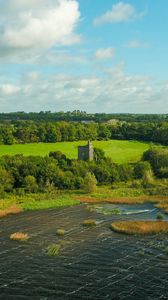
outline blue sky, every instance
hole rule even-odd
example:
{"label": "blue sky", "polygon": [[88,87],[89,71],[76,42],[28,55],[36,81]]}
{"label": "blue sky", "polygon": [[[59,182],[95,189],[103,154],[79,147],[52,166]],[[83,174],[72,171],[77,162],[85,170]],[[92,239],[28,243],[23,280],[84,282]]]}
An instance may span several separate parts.
{"label": "blue sky", "polygon": [[126,1],[100,0],[13,0],[0,0],[0,112],[21,111],[39,111],[43,110],[64,111],[79,109],[89,112],[168,113],[168,80],[167,65],[168,41],[167,37],[168,25],[167,15],[168,5],[168,0],[130,0]]}

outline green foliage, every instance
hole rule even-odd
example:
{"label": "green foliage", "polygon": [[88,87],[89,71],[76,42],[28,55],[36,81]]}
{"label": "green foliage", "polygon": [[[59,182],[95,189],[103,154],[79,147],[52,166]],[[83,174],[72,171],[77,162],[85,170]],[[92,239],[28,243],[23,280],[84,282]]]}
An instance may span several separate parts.
{"label": "green foliage", "polygon": [[57,231],[57,235],[60,236],[64,236],[65,234],[65,230],[63,229],[58,229]]}
{"label": "green foliage", "polygon": [[152,171],[150,163],[147,161],[141,161],[137,163],[136,164],[134,168],[134,177],[137,179],[142,179],[144,176],[146,172],[150,171],[150,172]]}
{"label": "green foliage", "polygon": [[25,177],[24,182],[25,190],[28,192],[32,193],[36,193],[38,190],[38,186],[36,180],[37,179],[33,176],[29,175]]}
{"label": "green foliage", "polygon": [[154,179],[152,170],[147,170],[146,172],[145,170],[142,180],[142,184],[144,188],[148,188],[153,187],[154,183]]}
{"label": "green foliage", "polygon": [[11,173],[7,171],[7,170],[0,166],[0,189],[1,187],[0,193],[2,193],[2,191],[11,191],[13,186],[14,179]]}
{"label": "green foliage", "polygon": [[132,168],[131,166],[127,164],[122,164],[124,165],[119,165],[118,169],[119,177],[121,181],[126,181],[124,182],[131,180],[133,176]]}
{"label": "green foliage", "polygon": [[[165,171],[168,167],[168,149],[166,148],[160,148],[160,149],[155,147],[150,149],[143,154],[143,160],[146,161],[150,162],[151,165],[154,171],[157,176],[164,177],[164,169]],[[166,172],[165,173],[166,175]]]}
{"label": "green foliage", "polygon": [[84,185],[83,187],[85,192],[90,193],[95,192],[97,188],[97,181],[94,175],[95,174],[93,174],[89,172],[88,172],[85,177],[84,180]]}
{"label": "green foliage", "polygon": [[105,158],[105,151],[104,153],[103,149],[100,149],[95,147],[94,150],[94,160],[96,161],[100,161]]}
{"label": "green foliage", "polygon": [[46,249],[46,254],[49,256],[57,256],[59,254],[61,247],[61,245],[57,244],[53,244],[49,245]]}
{"label": "green foliage", "polygon": [[158,213],[156,218],[158,218],[156,219],[162,221],[164,217],[163,216],[161,213]]}
{"label": "green foliage", "polygon": [[21,205],[21,207],[25,210],[43,210],[51,208],[56,208],[72,206],[77,205],[80,203],[78,200],[76,200],[69,196],[59,196],[53,195],[51,198],[51,195],[40,195],[40,193],[38,198],[38,193],[37,196],[33,195],[34,196],[26,196],[20,199]]}

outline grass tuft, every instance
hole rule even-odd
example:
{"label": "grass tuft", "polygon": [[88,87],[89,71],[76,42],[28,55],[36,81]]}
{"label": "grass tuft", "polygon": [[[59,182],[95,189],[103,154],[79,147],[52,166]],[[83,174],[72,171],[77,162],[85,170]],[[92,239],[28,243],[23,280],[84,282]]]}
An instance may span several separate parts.
{"label": "grass tuft", "polygon": [[131,234],[153,234],[164,233],[168,233],[168,222],[166,221],[158,222],[160,221],[124,221],[120,222],[115,222],[111,224],[111,229],[115,231],[120,233]]}
{"label": "grass tuft", "polygon": [[63,229],[58,229],[57,231],[57,235],[60,236],[64,236],[65,234],[65,230]]}
{"label": "grass tuft", "polygon": [[93,219],[86,219],[88,220],[84,220],[83,225],[87,227],[91,227],[96,226],[96,221]]}
{"label": "grass tuft", "polygon": [[61,245],[57,244],[53,244],[49,245],[46,249],[46,254],[49,256],[57,256],[58,255],[60,251]]}
{"label": "grass tuft", "polygon": [[17,232],[12,234],[11,233],[10,238],[11,240],[16,241],[25,242],[29,240],[27,239],[31,238],[27,235],[29,234],[25,234],[21,232]]}

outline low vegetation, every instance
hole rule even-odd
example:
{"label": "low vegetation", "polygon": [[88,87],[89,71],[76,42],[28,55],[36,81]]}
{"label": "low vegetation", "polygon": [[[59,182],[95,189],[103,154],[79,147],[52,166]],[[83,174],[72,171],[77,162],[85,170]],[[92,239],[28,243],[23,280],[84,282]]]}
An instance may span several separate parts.
{"label": "low vegetation", "polygon": [[29,235],[21,232],[17,232],[12,234],[11,233],[10,238],[11,240],[16,241],[24,242],[28,241],[29,237],[30,239]]}
{"label": "low vegetation", "polygon": [[57,233],[58,236],[64,236],[65,234],[65,230],[63,229],[58,229],[56,233]]}
{"label": "low vegetation", "polygon": [[111,209],[110,209],[107,207],[100,206],[96,204],[94,205],[93,203],[92,205],[88,205],[87,208],[90,209],[88,210],[92,212],[96,211],[97,213],[101,213],[105,215],[117,215],[121,214],[121,210],[117,207],[115,207]]}
{"label": "low vegetation", "polygon": [[162,202],[156,205],[155,206],[160,209],[163,209],[166,214],[168,214],[168,200],[167,202],[163,201],[165,202]]}
{"label": "low vegetation", "polygon": [[49,245],[46,249],[46,254],[49,256],[57,256],[59,254],[61,247],[61,245],[59,244],[53,244]]}
{"label": "low vegetation", "polygon": [[168,233],[168,222],[166,221],[161,221],[163,222],[157,221],[123,221],[121,222],[113,222],[111,225],[111,229],[115,231],[120,233],[131,234],[153,234],[164,233]]}
{"label": "low vegetation", "polygon": [[12,215],[17,214],[22,212],[23,210],[22,208],[16,205],[13,205],[13,206],[3,209],[0,210],[0,218],[3,217],[10,215]]}
{"label": "low vegetation", "polygon": [[76,200],[71,197],[67,196],[63,196],[55,195],[55,199],[51,197],[53,196],[43,194],[32,197],[34,196],[28,197],[30,196],[24,197],[23,197],[21,201],[22,201],[21,206],[24,210],[42,210],[52,208],[56,208],[72,206],[80,204],[80,202]]}
{"label": "low vegetation", "polygon": [[96,226],[96,220],[92,219],[86,219],[88,220],[84,220],[83,225],[83,226],[87,227],[91,227]]}
{"label": "low vegetation", "polygon": [[158,218],[156,219],[162,221],[164,218],[163,214],[159,213],[158,213],[156,218]]}

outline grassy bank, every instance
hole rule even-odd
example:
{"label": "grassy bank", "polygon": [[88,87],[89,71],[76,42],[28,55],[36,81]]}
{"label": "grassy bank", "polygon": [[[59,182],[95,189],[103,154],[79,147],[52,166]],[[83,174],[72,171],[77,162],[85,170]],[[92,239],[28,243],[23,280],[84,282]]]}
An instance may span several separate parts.
{"label": "grassy bank", "polygon": [[6,198],[0,200],[0,217],[4,217],[8,215],[20,213],[20,212],[24,211],[39,210],[43,210],[51,208],[56,208],[72,206],[80,204],[79,200],[75,199],[70,195],[52,194],[54,195],[48,194],[29,194],[21,197],[19,196],[9,196]]}
{"label": "grassy bank", "polygon": [[[160,208],[168,212],[168,192],[165,192],[165,186],[163,186],[163,191],[161,188],[143,189],[142,187],[134,188],[131,183],[120,183],[119,185],[113,186],[98,187],[96,192],[90,194],[85,192],[81,190],[75,191],[53,191],[52,193],[40,194],[25,194],[24,196],[12,195],[7,195],[0,200],[0,217],[6,216],[6,215],[18,213],[22,211],[33,210],[42,210],[52,208],[56,208],[77,205],[81,203],[100,203],[125,204],[141,204],[145,202],[150,202],[154,203],[156,207]],[[159,187],[160,182],[157,182],[157,183]],[[164,184],[167,185],[167,183]]]}
{"label": "grassy bank", "polygon": [[[85,145],[87,141],[79,141],[75,142],[68,142],[48,143],[44,143],[22,144],[16,144],[11,146],[9,145],[0,145],[0,156],[7,155],[23,154],[24,156],[35,155],[44,156],[49,154],[50,151],[60,151],[65,154],[68,158],[73,159],[77,159],[77,149],[79,145]],[[111,157],[114,162],[122,164],[123,163],[135,162],[139,161],[143,153],[144,152],[149,149],[150,145],[147,143],[143,143],[135,141],[127,141],[111,140],[109,141],[97,141],[93,142],[94,147],[100,148],[105,151],[106,156]]]}

